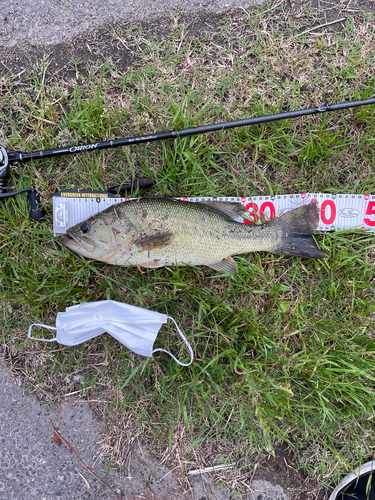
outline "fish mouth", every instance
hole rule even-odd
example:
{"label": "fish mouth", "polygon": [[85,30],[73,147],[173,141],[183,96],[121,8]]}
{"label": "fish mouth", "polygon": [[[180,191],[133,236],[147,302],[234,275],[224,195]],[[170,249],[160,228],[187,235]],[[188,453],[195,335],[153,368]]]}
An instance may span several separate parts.
{"label": "fish mouth", "polygon": [[64,245],[73,250],[78,251],[81,253],[87,253],[91,254],[95,247],[92,243],[85,241],[85,237],[78,238],[71,233],[69,235],[69,231],[65,234],[59,235],[60,239]]}
{"label": "fish mouth", "polygon": [[66,233],[64,234],[57,235],[61,242],[66,246],[70,247],[70,245],[74,245],[75,241],[71,236]]}

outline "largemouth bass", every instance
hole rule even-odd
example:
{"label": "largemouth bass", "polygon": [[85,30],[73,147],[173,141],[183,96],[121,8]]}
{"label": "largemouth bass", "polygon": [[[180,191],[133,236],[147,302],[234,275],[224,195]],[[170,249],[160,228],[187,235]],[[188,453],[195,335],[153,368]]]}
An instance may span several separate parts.
{"label": "largemouth bass", "polygon": [[63,243],[69,248],[87,257],[115,265],[134,265],[149,268],[157,268],[168,265],[204,265],[219,271],[235,272],[238,266],[231,256],[257,251],[263,251],[279,254],[310,258],[322,258],[326,255],[318,249],[311,235],[315,232],[319,219],[317,203],[302,206],[261,225],[243,224],[232,219],[245,213],[245,209],[240,203],[222,202],[191,202],[160,198],[142,198],[138,200],[127,201],[110,207],[102,212],[67,230],[67,234],[60,237]]}

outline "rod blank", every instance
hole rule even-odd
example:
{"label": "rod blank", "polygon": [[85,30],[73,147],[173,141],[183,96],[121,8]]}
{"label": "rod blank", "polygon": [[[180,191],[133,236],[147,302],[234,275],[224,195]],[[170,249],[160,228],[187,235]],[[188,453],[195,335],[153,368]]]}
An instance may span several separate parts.
{"label": "rod blank", "polygon": [[27,153],[14,152],[8,153],[9,163],[21,162],[22,163],[32,160],[55,157],[91,151],[125,146],[149,142],[159,141],[223,130],[240,127],[248,126],[291,118],[316,114],[367,105],[375,104],[375,98],[330,105],[323,105],[318,107],[257,117],[190,128],[178,130],[125,138],[83,145],[74,145],[67,148],[61,148],[31,152]]}

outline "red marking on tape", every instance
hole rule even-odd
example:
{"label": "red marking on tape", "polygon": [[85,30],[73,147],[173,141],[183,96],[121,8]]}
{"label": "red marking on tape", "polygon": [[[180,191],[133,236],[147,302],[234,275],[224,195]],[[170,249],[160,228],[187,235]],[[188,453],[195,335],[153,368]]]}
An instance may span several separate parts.
{"label": "red marking on tape", "polygon": [[[336,207],[335,203],[331,200],[325,200],[322,204],[320,212],[321,219],[324,224],[331,225],[334,221],[336,217]],[[330,214],[329,218],[327,218],[326,213],[326,209],[329,205],[330,209]]]}
{"label": "red marking on tape", "polygon": [[[375,217],[375,201],[370,201],[368,204],[367,209],[365,215],[374,215]],[[365,218],[364,221],[365,224],[372,227],[375,227],[375,220],[372,220],[368,218]]]}
{"label": "red marking on tape", "polygon": [[276,212],[274,204],[271,202],[267,201],[262,204],[260,208],[260,215],[263,217],[265,217],[265,212],[266,208],[269,208],[270,210],[270,219],[271,219],[275,218]]}
{"label": "red marking on tape", "polygon": [[[249,218],[253,218],[253,221],[245,220],[244,219],[245,224],[253,224],[257,222],[258,222],[259,218],[257,214],[258,210],[258,205],[255,203],[254,203],[251,202],[246,205],[246,210],[250,212],[248,215]],[[251,213],[250,211],[251,209]]]}

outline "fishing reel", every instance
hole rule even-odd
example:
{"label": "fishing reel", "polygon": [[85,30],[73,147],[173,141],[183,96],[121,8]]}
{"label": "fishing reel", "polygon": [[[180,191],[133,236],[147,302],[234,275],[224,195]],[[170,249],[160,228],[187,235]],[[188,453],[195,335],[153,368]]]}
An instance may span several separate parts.
{"label": "fishing reel", "polygon": [[[26,153],[13,152],[8,154],[5,149],[5,148],[0,145],[0,199],[18,195],[19,193],[27,192],[31,207],[29,216],[33,220],[39,220],[44,217],[46,213],[40,203],[40,201],[36,191],[32,188],[27,188],[16,190],[14,186],[5,186],[7,180],[10,176],[11,170],[10,165],[14,162],[21,162],[28,161],[32,158],[32,154]],[[141,189],[148,189],[155,185],[155,181],[141,178],[128,182],[126,182],[109,187],[106,191],[110,196],[125,194],[125,192],[132,191],[136,188]],[[43,156],[50,156],[48,155],[40,155]]]}
{"label": "fishing reel", "polygon": [[28,192],[28,197],[31,205],[30,214],[30,218],[34,220],[39,220],[45,216],[46,212],[42,207],[38,196],[36,192],[33,188],[27,188],[15,191],[15,186],[5,186],[7,180],[10,176],[10,165],[8,155],[5,149],[0,145],[0,199],[7,198],[11,197],[24,192]]}

